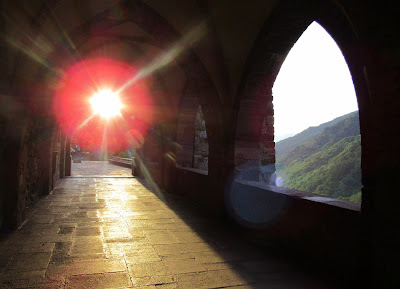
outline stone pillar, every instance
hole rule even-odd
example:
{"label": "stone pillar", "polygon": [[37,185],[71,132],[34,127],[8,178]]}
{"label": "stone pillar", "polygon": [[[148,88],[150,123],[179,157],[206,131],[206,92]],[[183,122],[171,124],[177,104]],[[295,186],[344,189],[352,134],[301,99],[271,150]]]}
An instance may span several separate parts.
{"label": "stone pillar", "polygon": [[199,105],[197,97],[185,96],[184,95],[180,109],[180,112],[178,120],[177,141],[179,148],[177,152],[177,163],[184,167],[193,167],[193,154],[194,138],[195,128],[194,128],[197,111]]}
{"label": "stone pillar", "polygon": [[[399,266],[400,251],[399,247],[400,239],[399,234],[400,222],[399,205],[400,199],[398,179],[400,172],[400,138],[399,134],[400,130],[399,111],[400,106],[398,86],[400,58],[399,45],[393,47],[389,45],[377,48],[374,52],[374,59],[370,59],[370,65],[367,70],[371,92],[370,107],[368,111],[368,127],[367,142],[362,144],[363,166],[362,214],[364,229],[364,239],[367,243],[363,253],[368,256],[366,274],[372,276],[373,288],[391,288],[395,284],[400,284]],[[384,45],[384,40],[372,42]],[[398,35],[395,30],[389,35]],[[385,26],[382,32],[388,33]]]}
{"label": "stone pillar", "polygon": [[65,176],[71,176],[71,167],[72,163],[71,152],[71,141],[70,137],[67,136],[66,138],[65,151]]}
{"label": "stone pillar", "polygon": [[61,136],[60,153],[59,155],[60,159],[60,170],[59,174],[60,178],[64,178],[65,174],[65,158],[66,144],[66,140],[67,138],[65,134],[63,132]]}
{"label": "stone pillar", "polygon": [[193,153],[193,168],[198,169],[205,171],[208,171],[208,159],[209,151],[207,134],[205,122],[201,107],[202,106],[198,106],[197,114],[194,126],[195,126],[194,136]]}

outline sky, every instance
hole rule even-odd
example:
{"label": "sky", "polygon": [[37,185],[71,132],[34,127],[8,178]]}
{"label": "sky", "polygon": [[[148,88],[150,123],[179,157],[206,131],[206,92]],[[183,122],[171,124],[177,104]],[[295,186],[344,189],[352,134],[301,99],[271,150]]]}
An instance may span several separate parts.
{"label": "sky", "polygon": [[358,110],[357,102],[352,78],[345,60],[338,46],[328,33],[317,23],[313,22],[306,30],[298,40],[290,51],[280,70],[273,87],[273,97],[275,124],[275,141],[294,135],[312,126],[318,125],[350,112]]}

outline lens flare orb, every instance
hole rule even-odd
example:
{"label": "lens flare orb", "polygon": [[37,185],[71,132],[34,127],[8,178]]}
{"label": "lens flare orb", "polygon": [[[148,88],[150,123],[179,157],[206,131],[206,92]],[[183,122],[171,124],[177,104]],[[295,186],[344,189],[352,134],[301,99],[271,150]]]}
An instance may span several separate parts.
{"label": "lens flare orb", "polygon": [[102,89],[95,93],[89,101],[90,101],[94,113],[104,118],[109,119],[116,116],[121,116],[122,104],[117,93],[115,93],[109,89]]}
{"label": "lens flare orb", "polygon": [[140,69],[124,62],[106,58],[94,58],[80,61],[70,66],[60,78],[55,88],[53,100],[53,109],[59,126],[66,135],[75,141],[84,149],[91,151],[119,152],[132,146],[136,148],[141,146],[149,125],[154,121],[153,95],[149,92],[153,81],[150,75],[141,78],[137,76]]}

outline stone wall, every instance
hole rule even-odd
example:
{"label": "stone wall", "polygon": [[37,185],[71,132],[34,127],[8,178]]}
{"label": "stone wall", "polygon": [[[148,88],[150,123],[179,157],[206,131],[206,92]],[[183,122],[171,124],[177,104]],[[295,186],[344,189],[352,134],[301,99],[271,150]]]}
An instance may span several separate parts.
{"label": "stone wall", "polygon": [[199,106],[197,112],[195,124],[194,138],[193,157],[193,168],[208,171],[208,162],[209,148],[206,129],[205,122],[201,106]]}
{"label": "stone wall", "polygon": [[194,136],[193,138],[194,130],[194,123],[196,115],[196,109],[198,106],[198,99],[195,97],[185,96],[182,100],[180,111],[178,118],[177,133],[177,142],[179,145],[177,157],[177,164],[183,167],[193,167],[193,146]]}

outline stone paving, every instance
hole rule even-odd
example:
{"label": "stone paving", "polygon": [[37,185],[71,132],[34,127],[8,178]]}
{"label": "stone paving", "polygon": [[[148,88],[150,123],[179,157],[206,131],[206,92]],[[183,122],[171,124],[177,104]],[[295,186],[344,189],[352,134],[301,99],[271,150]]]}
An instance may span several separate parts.
{"label": "stone paving", "polygon": [[94,176],[111,176],[128,177],[132,177],[131,169],[114,165],[110,165],[107,161],[83,161],[80,163],[72,163],[71,172],[72,176],[78,177],[79,176],[83,176],[85,177],[93,175]]}
{"label": "stone paving", "polygon": [[253,245],[230,226],[204,217],[178,197],[160,192],[157,188],[150,189],[143,180],[131,178],[90,177],[71,177],[60,180],[53,192],[28,210],[27,220],[18,230],[1,238],[0,245],[0,288],[121,288],[164,289],[181,288],[331,288],[310,278],[287,264],[269,256],[262,250]]}

